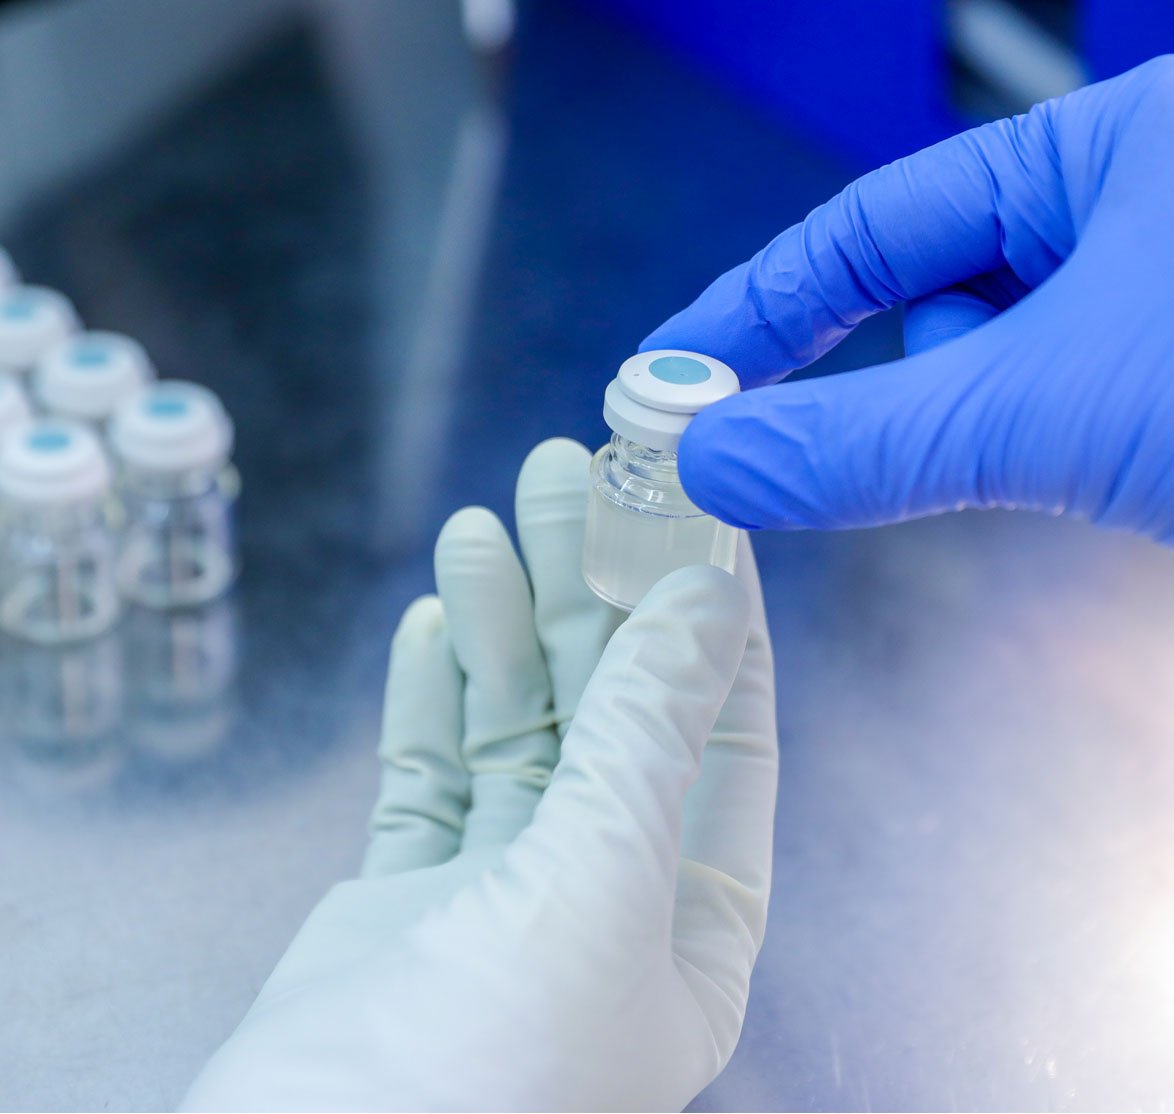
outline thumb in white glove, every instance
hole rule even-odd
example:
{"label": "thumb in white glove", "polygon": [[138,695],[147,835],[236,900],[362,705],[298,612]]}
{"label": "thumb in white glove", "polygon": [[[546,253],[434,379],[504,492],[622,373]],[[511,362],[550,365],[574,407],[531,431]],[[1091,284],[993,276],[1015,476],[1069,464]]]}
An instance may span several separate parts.
{"label": "thumb in white glove", "polygon": [[750,972],[762,938],[769,881],[776,772],[773,673],[753,555],[744,543],[737,580],[713,568],[685,569],[663,580],[598,653],[620,617],[589,594],[579,572],[589,454],[574,443],[555,440],[533,451],[519,478],[516,517],[528,578],[497,519],[480,508],[459,512],[443,530],[436,552],[438,593],[409,607],[393,644],[381,754],[386,768],[363,878],[337,886],[311,915],[240,1027],[206,1067],[184,1102],[191,1109],[671,1109],[685,1105],[728,1062],[744,1016]]}

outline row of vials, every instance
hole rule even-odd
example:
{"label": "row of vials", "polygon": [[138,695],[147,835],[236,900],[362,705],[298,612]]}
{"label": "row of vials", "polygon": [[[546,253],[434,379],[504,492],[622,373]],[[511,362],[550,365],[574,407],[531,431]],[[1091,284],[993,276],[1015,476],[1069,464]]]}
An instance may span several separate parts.
{"label": "row of vials", "polygon": [[198,383],[160,379],[141,344],[122,334],[84,330],[71,301],[55,290],[22,284],[10,258],[0,249],[0,628],[16,638],[42,644],[57,644],[96,637],[116,624],[126,600],[157,609],[188,608],[213,600],[230,588],[238,570],[232,516],[240,479],[231,464],[233,425],[216,395]]}

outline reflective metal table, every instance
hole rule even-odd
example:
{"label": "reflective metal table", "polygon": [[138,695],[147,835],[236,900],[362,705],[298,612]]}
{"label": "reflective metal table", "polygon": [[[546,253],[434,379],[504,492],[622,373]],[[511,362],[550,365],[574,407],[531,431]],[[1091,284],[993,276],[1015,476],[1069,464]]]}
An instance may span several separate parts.
{"label": "reflective metal table", "polygon": [[[374,752],[387,642],[401,608],[430,584],[430,539],[458,505],[481,501],[508,517],[516,468],[535,441],[556,433],[599,442],[601,387],[650,326],[845,181],[849,174],[636,40],[561,5],[536,6],[507,64],[472,64],[448,4],[384,5],[355,2],[312,12],[98,173],[34,210],[6,239],[29,276],[68,291],[88,321],[141,337],[166,374],[202,380],[220,392],[238,424],[244,576],[232,599],[172,619],[134,612],[109,639],[54,654],[2,643],[0,772],[0,1108],[155,1109],[175,1103],[202,1061],[238,1020],[298,925],[328,886],[356,870],[377,773]],[[1174,1102],[1174,648],[1174,556],[1151,545],[1040,516],[963,515],[862,534],[763,537],[759,545],[778,660],[781,759],[776,892],[743,1040],[727,1072],[695,1103],[698,1109],[1162,1108]],[[831,371],[899,355],[896,321],[867,324],[818,370]]]}

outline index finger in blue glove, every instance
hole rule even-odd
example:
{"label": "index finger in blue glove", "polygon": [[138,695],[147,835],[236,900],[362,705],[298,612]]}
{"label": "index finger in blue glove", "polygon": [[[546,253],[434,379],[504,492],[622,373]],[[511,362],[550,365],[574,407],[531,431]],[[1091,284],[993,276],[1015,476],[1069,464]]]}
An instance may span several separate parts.
{"label": "index finger in blue glove", "polygon": [[799,223],[780,234],[748,262],[720,276],[693,304],[653,331],[640,348],[680,348],[705,352],[731,364],[748,387],[774,381],[821,356],[867,316],[997,268],[1010,259],[1032,285],[1046,277],[1071,249],[1072,231],[1042,109],[1023,117],[999,121],[948,140],[865,175]]}
{"label": "index finger in blue glove", "polygon": [[[823,350],[870,310],[907,298],[909,359],[860,372],[744,394],[702,412],[687,429],[680,446],[680,473],[687,492],[701,508],[742,527],[862,527],[967,506],[1027,507],[1077,515],[1165,540],[1173,533],[1168,462],[1169,263],[1174,247],[1167,214],[1174,163],[1174,137],[1168,123],[1174,100],[1174,59],[1165,58],[1033,110],[1028,116],[972,132],[866,177],[739,272],[747,298],[730,300],[728,275],[650,341],[709,350],[735,364],[748,382],[769,377],[772,354],[782,371]],[[664,334],[685,324],[697,331],[690,336]],[[951,173],[965,164],[971,172],[958,181]]]}
{"label": "index finger in blue glove", "polygon": [[1070,254],[1078,233],[1107,185],[1118,140],[1157,81],[1168,80],[1171,66],[1159,59],[1124,75],[1035,107],[1025,115],[995,122],[954,137],[867,174],[772,241],[753,258],[718,278],[694,303],[665,322],[642,342],[641,349],[680,348],[705,352],[730,363],[748,387],[772,382],[819,357],[871,314],[991,272],[1009,271],[1028,289],[1039,285]]}

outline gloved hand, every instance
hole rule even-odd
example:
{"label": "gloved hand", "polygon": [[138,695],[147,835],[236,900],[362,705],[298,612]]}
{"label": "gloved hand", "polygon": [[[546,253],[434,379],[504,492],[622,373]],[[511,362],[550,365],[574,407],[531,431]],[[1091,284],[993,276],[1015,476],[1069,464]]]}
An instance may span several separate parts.
{"label": "gloved hand", "polygon": [[749,388],[772,382],[817,358],[871,313],[905,302],[906,359],[852,373],[746,392],[705,410],[687,429],[679,451],[683,486],[700,507],[739,527],[836,528],[880,524],[962,507],[1022,507],[1076,515],[1169,542],[1174,535],[1174,57],[1162,57],[1114,79],[1037,106],[1028,114],[977,128],[868,174],[709,287],[695,303],[650,334],[641,348],[686,348],[728,361]]}
{"label": "gloved hand", "polygon": [[184,1101],[187,1109],[679,1109],[716,1075],[732,1052],[743,1019],[750,971],[762,938],[770,873],[776,761],[772,663],[752,553],[742,548],[738,580],[713,568],[687,568],[663,580],[609,640],[621,616],[594,598],[579,573],[589,454],[571,441],[539,445],[523,466],[517,489],[517,523],[529,580],[498,520],[483,508],[461,510],[444,528],[435,551],[439,597],[422,597],[406,611],[393,643],[381,747],[384,775],[362,877],[333,888],[307,921],[243,1022],[204,1070]]}

